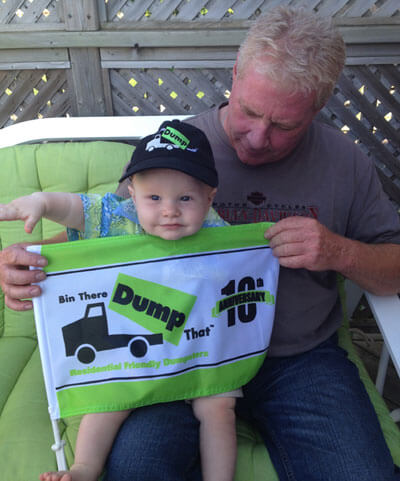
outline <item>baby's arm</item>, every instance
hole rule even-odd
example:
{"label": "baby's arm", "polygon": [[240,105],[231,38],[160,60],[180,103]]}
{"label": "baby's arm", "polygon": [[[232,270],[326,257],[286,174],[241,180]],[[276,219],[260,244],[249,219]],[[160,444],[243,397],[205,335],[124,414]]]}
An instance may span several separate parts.
{"label": "baby's arm", "polygon": [[0,220],[21,220],[25,221],[25,231],[31,233],[37,222],[43,217],[49,219],[65,226],[79,230],[84,230],[84,218],[83,207],[79,194],[64,193],[37,192],[27,196],[21,197],[14,200],[7,204],[0,204]]}
{"label": "baby's arm", "polygon": [[106,460],[118,431],[123,422],[131,412],[129,409],[124,411],[87,414],[82,419],[79,429],[75,452],[75,460],[68,473],[64,472],[55,473],[51,472],[44,473],[38,478],[42,481],[57,481],[65,479],[69,481],[97,481],[103,470]]}

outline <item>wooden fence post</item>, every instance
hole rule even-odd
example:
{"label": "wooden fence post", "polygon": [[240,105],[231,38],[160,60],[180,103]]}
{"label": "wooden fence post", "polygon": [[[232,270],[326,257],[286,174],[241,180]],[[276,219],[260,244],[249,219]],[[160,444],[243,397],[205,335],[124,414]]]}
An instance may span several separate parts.
{"label": "wooden fence post", "polygon": [[[111,91],[109,83],[108,71],[101,69],[100,48],[68,48],[69,53],[71,68],[67,73],[69,95],[71,100],[71,106],[73,115],[80,116],[94,116],[113,115],[111,96]],[[100,26],[97,0],[62,0],[64,15],[65,29],[68,31],[74,31],[78,32],[99,30]]]}

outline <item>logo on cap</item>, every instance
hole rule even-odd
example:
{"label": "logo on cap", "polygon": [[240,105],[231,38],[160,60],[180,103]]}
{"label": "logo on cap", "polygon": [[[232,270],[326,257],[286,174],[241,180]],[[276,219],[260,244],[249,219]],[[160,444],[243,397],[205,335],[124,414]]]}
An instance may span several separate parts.
{"label": "logo on cap", "polygon": [[[173,128],[168,126],[168,127],[160,129],[160,131],[155,135],[153,139],[146,144],[145,150],[150,152],[157,148],[171,150],[175,148],[180,148],[184,150],[188,150],[194,152],[198,151],[198,148],[188,148],[189,143],[190,143],[189,139],[177,130]],[[164,138],[172,143],[163,143],[160,138]]]}

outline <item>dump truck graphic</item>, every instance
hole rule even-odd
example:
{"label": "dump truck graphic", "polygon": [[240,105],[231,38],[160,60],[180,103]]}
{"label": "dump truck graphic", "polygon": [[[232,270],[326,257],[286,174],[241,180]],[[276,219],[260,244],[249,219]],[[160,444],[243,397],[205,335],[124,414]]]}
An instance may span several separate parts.
{"label": "dump truck graphic", "polygon": [[149,346],[163,343],[163,334],[109,334],[105,305],[101,302],[86,305],[85,316],[67,325],[62,328],[63,337],[65,346],[66,356],[76,356],[79,361],[86,364],[93,362],[96,356],[96,351],[110,350],[127,346],[134,357],[143,357],[147,352]]}
{"label": "dump truck graphic", "polygon": [[161,148],[165,148],[168,150],[172,150],[175,148],[179,149],[180,147],[171,143],[169,143],[161,142],[161,136],[160,134],[156,134],[153,139],[146,144],[146,151],[152,151],[155,149]]}

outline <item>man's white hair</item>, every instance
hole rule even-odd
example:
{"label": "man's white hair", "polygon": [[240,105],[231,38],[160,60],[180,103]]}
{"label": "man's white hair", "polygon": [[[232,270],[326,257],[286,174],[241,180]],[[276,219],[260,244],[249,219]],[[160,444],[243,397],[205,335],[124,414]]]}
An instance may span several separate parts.
{"label": "man's white hair", "polygon": [[329,19],[320,17],[309,11],[284,7],[276,7],[257,19],[250,28],[244,41],[240,47],[237,62],[237,74],[239,78],[246,75],[247,67],[251,64],[259,73],[263,74],[289,92],[298,93],[316,93],[315,107],[319,109],[326,103],[343,68],[345,60],[345,45],[342,37]]}

